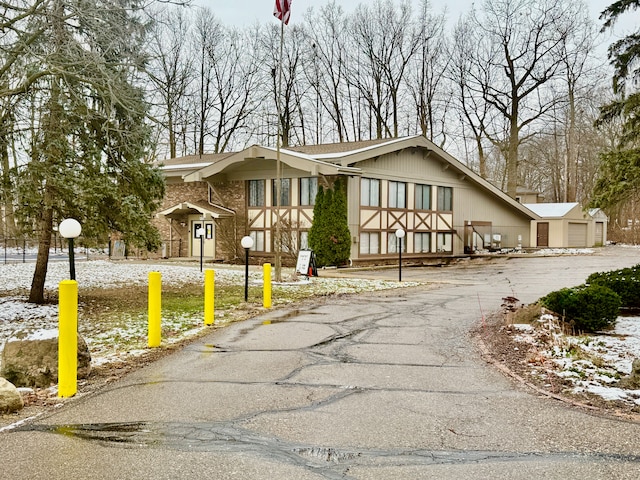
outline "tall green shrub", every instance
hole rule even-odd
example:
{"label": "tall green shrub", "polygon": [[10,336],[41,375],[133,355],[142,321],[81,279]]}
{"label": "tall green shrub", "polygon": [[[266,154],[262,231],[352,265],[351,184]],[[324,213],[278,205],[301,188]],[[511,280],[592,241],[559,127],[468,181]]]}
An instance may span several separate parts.
{"label": "tall green shrub", "polygon": [[346,263],[350,255],[350,234],[347,216],[347,195],[346,186],[343,179],[338,179],[334,184],[332,189],[319,188],[314,208],[314,219],[309,234],[309,246],[315,253],[318,266],[339,265]]}

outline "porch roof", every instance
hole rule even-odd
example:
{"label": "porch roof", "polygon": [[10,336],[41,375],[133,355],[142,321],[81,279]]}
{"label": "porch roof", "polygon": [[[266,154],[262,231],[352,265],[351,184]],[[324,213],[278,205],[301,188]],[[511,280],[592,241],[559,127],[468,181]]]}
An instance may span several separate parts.
{"label": "porch roof", "polygon": [[156,216],[164,216],[168,218],[177,218],[185,215],[194,214],[201,214],[205,219],[214,218],[213,219],[231,217],[236,214],[231,210],[218,205],[214,205],[207,202],[182,202],[157,213]]}

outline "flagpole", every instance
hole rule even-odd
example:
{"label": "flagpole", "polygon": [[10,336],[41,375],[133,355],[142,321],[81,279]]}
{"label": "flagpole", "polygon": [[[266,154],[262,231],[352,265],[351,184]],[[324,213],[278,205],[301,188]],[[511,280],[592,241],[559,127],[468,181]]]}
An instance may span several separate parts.
{"label": "flagpole", "polygon": [[276,282],[282,282],[281,261],[281,220],[280,216],[281,198],[281,162],[280,153],[282,137],[281,120],[282,120],[280,103],[281,101],[282,77],[283,44],[284,42],[284,19],[282,19],[281,24],[280,40],[279,59],[279,72],[277,98],[276,102],[278,119],[277,118],[276,161],[276,194],[277,198],[276,203],[276,238],[274,243],[275,251],[275,278]]}

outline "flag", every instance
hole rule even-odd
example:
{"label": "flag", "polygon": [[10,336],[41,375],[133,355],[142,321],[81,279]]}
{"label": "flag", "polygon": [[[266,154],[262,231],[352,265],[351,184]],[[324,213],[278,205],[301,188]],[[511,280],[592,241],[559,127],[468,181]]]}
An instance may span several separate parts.
{"label": "flag", "polygon": [[287,26],[290,18],[290,11],[292,0],[276,0],[275,5],[274,12],[274,16],[280,20]]}

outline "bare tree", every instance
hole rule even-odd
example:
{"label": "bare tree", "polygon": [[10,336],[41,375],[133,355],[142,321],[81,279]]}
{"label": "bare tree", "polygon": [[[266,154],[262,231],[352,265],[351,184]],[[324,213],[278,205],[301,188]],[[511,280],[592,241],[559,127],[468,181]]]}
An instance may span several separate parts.
{"label": "bare tree", "polygon": [[184,127],[187,121],[186,116],[188,94],[194,67],[192,57],[188,49],[188,39],[190,24],[189,18],[183,7],[176,7],[157,13],[158,20],[150,37],[150,46],[152,58],[150,66],[147,70],[155,88],[155,93],[159,99],[156,106],[159,111],[157,117],[162,131],[166,131],[168,138],[169,154],[171,158],[175,158],[177,154],[178,131]]}
{"label": "bare tree", "polygon": [[[542,0],[535,2],[524,0],[486,0],[480,16],[474,12],[471,18],[473,29],[478,35],[474,40],[482,46],[472,60],[477,70],[488,69],[484,78],[475,78],[473,88],[494,109],[501,115],[497,125],[485,125],[484,131],[494,145],[502,145],[506,168],[506,192],[514,198],[518,181],[519,151],[520,145],[534,134],[534,124],[548,114],[557,100],[545,87],[555,81],[562,67],[562,50],[563,40],[572,26],[572,2],[565,0]],[[506,122],[506,139],[501,137],[504,132],[502,120]]]}
{"label": "bare tree", "polygon": [[375,124],[375,138],[397,137],[399,133],[400,110],[402,106],[402,88],[408,64],[419,49],[420,36],[414,27],[410,3],[402,1],[397,9],[392,0],[376,0],[370,5],[361,3],[354,13],[351,28],[356,51],[351,57],[349,79],[370,109],[372,119]]}
{"label": "bare tree", "polygon": [[[446,110],[442,92],[445,81],[445,74],[448,64],[446,42],[444,34],[445,15],[432,15],[428,0],[423,0],[420,9],[417,26],[418,50],[410,66],[410,74],[407,81],[412,95],[419,131],[423,135],[434,142],[436,135],[436,118],[440,116],[444,117]],[[438,133],[442,133],[445,128],[441,128]]]}

